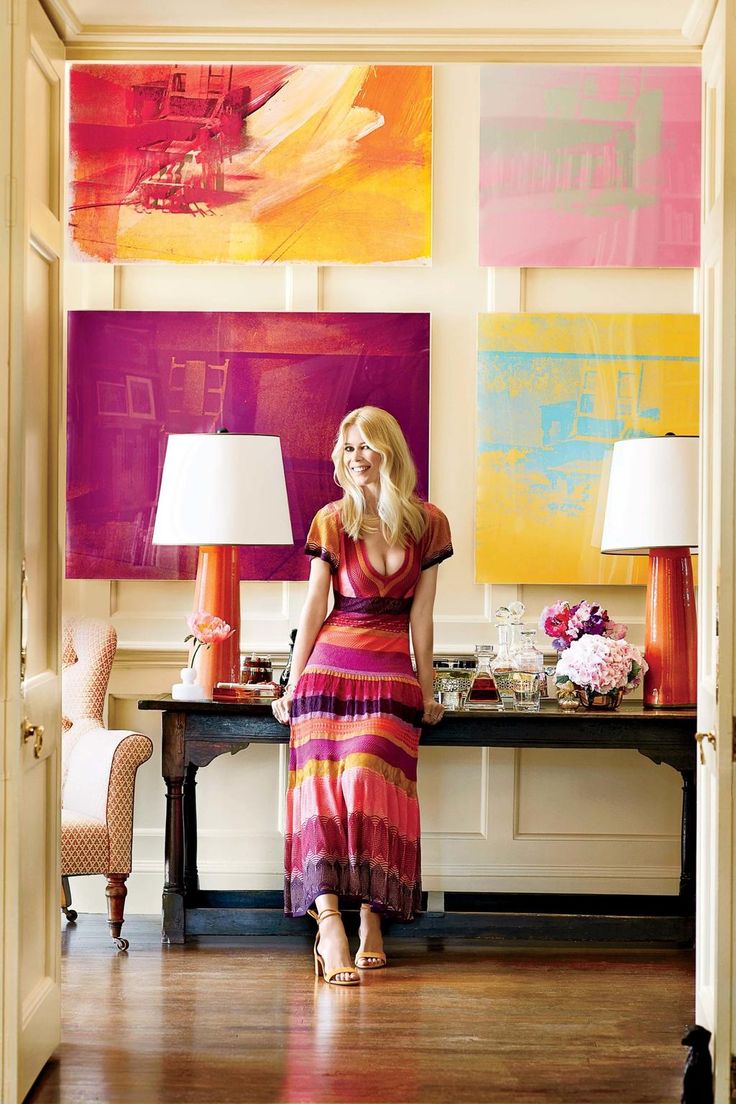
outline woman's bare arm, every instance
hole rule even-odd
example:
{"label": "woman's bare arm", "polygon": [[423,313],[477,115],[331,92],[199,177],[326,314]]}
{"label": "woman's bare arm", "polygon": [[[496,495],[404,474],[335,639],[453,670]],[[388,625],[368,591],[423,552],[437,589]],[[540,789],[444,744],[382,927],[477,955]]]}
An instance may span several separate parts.
{"label": "woman's bare arm", "polygon": [[288,684],[282,697],[273,703],[272,709],[277,719],[283,723],[288,723],[291,701],[293,697],[294,687],[305,667],[311,653],[319,631],[323,624],[327,613],[328,599],[331,582],[331,572],[329,563],[318,558],[314,558],[311,563],[307,596],[299,620]]}
{"label": "woman's bare arm", "polygon": [[410,616],[411,637],[417,670],[417,675],[422,691],[424,706],[424,723],[436,723],[443,715],[443,707],[434,701],[433,692],[433,613],[436,590],[438,565],[434,565],[421,573],[413,599]]}

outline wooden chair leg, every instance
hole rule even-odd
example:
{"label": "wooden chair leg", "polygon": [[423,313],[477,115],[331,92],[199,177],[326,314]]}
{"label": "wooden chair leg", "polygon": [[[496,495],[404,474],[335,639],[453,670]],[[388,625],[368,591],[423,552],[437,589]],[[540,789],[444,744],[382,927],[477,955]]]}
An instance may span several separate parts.
{"label": "wooden chair leg", "polygon": [[128,874],[109,873],[107,877],[106,893],[108,909],[108,920],[111,936],[116,946],[120,950],[126,951],[129,946],[129,941],[121,936],[121,928],[124,922],[124,907],[127,890],[126,882]]}
{"label": "wooden chair leg", "polygon": [[62,876],[61,883],[61,909],[69,923],[75,923],[78,917],[78,913],[71,907],[72,899],[69,880],[68,876]]}

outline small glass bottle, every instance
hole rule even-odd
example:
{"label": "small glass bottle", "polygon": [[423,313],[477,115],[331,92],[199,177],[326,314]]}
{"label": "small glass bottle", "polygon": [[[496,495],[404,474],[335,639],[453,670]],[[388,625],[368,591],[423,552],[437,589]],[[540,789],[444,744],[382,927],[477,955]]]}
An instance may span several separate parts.
{"label": "small glass bottle", "polygon": [[531,712],[538,712],[540,708],[541,686],[543,676],[544,660],[543,654],[535,645],[536,629],[521,628],[521,645],[513,657],[514,674],[511,681],[514,698],[514,706],[518,711]]}
{"label": "small glass bottle", "polygon": [[500,700],[499,708],[509,710],[514,708],[514,694],[511,682],[514,670],[514,666],[509,647],[511,632],[511,626],[505,622],[497,625],[499,642],[496,656],[491,662],[490,667]]}
{"label": "small glass bottle", "polygon": [[491,662],[493,658],[493,649],[491,645],[475,645],[476,669],[466,701],[466,708],[471,709],[482,709],[494,706],[498,708],[499,700],[499,694],[491,670]]}
{"label": "small glass bottle", "polygon": [[272,661],[271,656],[259,656],[254,653],[250,656],[244,656],[241,661],[240,682],[246,684],[266,682],[271,681],[273,676]]}

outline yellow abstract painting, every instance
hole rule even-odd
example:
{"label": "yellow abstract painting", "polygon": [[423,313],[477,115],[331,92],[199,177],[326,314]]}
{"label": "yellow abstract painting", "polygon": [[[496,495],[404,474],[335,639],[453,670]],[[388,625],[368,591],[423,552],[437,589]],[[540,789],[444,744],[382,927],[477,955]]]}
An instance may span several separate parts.
{"label": "yellow abstract painting", "polygon": [[599,548],[605,497],[605,473],[613,444],[620,439],[676,434],[698,435],[699,321],[696,315],[662,314],[497,314],[480,315],[477,421],[476,581],[486,583],[569,584],[645,584],[648,558],[600,554]]}
{"label": "yellow abstract painting", "polygon": [[69,232],[74,258],[116,262],[149,261],[277,263],[429,263],[431,244],[432,67],[423,65],[287,64],[274,65],[196,64],[75,64],[70,68]]}

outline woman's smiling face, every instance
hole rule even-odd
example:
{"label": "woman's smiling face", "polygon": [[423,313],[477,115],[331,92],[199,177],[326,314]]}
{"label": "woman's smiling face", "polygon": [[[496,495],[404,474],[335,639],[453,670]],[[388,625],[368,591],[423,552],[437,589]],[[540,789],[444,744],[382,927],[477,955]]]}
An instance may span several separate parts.
{"label": "woman's smiling face", "polygon": [[348,428],[345,436],[344,453],[345,466],[350,473],[356,485],[362,488],[372,485],[377,489],[380,479],[380,454],[372,449],[364,440],[360,428],[356,423]]}

